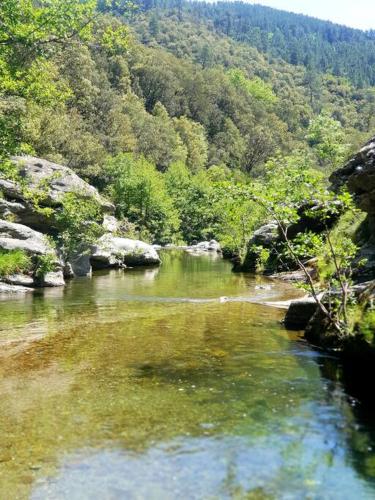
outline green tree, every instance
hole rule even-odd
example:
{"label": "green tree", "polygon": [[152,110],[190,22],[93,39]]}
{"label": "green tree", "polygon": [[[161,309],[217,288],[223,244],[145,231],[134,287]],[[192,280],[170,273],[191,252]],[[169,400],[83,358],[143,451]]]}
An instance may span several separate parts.
{"label": "green tree", "polygon": [[345,158],[349,151],[349,147],[345,142],[345,134],[341,125],[337,120],[335,120],[327,114],[323,113],[316,118],[312,120],[309,126],[308,131],[307,139],[310,145],[315,151],[319,161],[322,166],[327,166],[332,170],[338,167],[344,162]]}
{"label": "green tree", "polygon": [[174,120],[175,128],[179,135],[187,151],[186,165],[193,171],[195,171],[205,167],[208,159],[208,144],[206,139],[204,127],[200,124],[193,121],[184,116]]}
{"label": "green tree", "polygon": [[[76,38],[86,38],[90,35],[92,18],[95,5],[94,0],[45,0],[38,2],[30,0],[4,0],[0,4],[0,135],[6,138],[1,141],[1,155],[10,153],[20,147],[20,130],[22,129],[23,105],[32,100],[52,107],[68,97],[69,91],[64,81],[59,79],[55,64],[51,60],[51,54],[61,50],[64,45]],[[14,125],[14,135],[12,136],[8,121]]]}
{"label": "green tree", "polygon": [[179,227],[180,223],[178,213],[167,191],[163,174],[157,171],[155,166],[142,157],[136,158],[131,154],[121,154],[111,159],[106,166],[108,178],[108,185],[107,192],[116,205],[118,218],[127,218],[130,222],[135,223],[141,237],[150,241],[164,244],[179,241]]}

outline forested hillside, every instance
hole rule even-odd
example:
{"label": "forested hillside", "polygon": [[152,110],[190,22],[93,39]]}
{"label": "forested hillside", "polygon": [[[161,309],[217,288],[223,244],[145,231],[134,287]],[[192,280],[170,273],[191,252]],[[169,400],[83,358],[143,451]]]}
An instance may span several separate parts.
{"label": "forested hillside", "polygon": [[[65,164],[100,189],[117,204],[119,215],[128,222],[123,226],[153,242],[184,241],[212,237],[221,239],[231,250],[243,248],[256,220],[254,213],[248,214],[245,201],[225,198],[219,185],[224,182],[248,184],[254,179],[266,179],[267,165],[274,157],[287,164],[292,154],[310,167],[317,167],[325,176],[342,162],[351,151],[367,139],[375,125],[375,96],[373,87],[359,89],[348,79],[321,70],[322,66],[288,64],[292,41],[285,38],[287,52],[275,58],[248,38],[236,36],[235,21],[240,13],[245,23],[265,24],[274,38],[280,32],[289,33],[294,21],[307,36],[296,35],[310,50],[301,49],[306,56],[316,50],[309,36],[333,47],[342,39],[364,57],[372,43],[372,35],[277,11],[238,4],[168,3],[132,4],[128,2],[60,1],[37,3],[31,0],[8,0],[0,4],[0,145],[3,159],[13,154],[28,153]],[[221,19],[229,10],[232,28],[223,31]],[[354,57],[363,71],[370,70],[360,57]],[[342,61],[339,52],[334,62]]]}
{"label": "forested hillside", "polygon": [[280,58],[294,65],[302,65],[323,72],[330,72],[337,76],[346,76],[357,86],[361,87],[375,84],[375,30],[366,32],[306,16],[283,11],[259,5],[252,5],[242,2],[227,2],[209,3],[197,1],[193,2],[184,2],[180,0],[147,0],[142,4],[146,10],[154,9],[163,15],[173,10],[177,12],[180,19],[190,15],[194,22],[206,21],[220,33],[247,44],[274,58]]}

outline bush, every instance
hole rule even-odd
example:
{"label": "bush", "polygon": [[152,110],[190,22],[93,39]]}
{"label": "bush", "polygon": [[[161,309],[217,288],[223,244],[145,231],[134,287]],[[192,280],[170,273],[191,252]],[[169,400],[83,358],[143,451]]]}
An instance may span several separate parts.
{"label": "bush", "polygon": [[62,229],[59,237],[63,246],[64,253],[69,256],[76,251],[85,248],[96,241],[104,232],[103,228],[101,225],[102,217],[101,208],[98,202],[93,199],[85,199],[77,193],[66,193],[62,201],[62,209],[56,211],[56,219]]}
{"label": "bush", "polygon": [[56,256],[51,253],[49,254],[48,254],[37,256],[36,261],[36,265],[34,273],[37,278],[43,278],[47,273],[52,272],[56,270]]}
{"label": "bush", "polygon": [[30,271],[32,266],[31,258],[22,250],[14,250],[10,251],[2,250],[0,252],[0,277],[8,276],[17,273],[26,273]]}

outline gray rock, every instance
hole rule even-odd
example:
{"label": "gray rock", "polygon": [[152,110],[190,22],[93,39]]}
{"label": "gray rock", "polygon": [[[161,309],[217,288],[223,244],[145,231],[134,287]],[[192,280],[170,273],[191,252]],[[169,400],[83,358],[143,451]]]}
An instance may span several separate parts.
{"label": "gray rock", "polygon": [[65,284],[64,278],[62,269],[61,271],[50,272],[46,273],[43,278],[41,284],[41,286],[46,287],[57,287],[64,286]]}
{"label": "gray rock", "polygon": [[257,246],[259,245],[268,248],[275,244],[279,239],[278,224],[271,222],[261,227],[253,233],[253,235],[249,243],[249,246],[255,245]]}
{"label": "gray rock", "polygon": [[192,248],[196,248],[197,250],[211,252],[221,252],[221,247],[219,243],[215,240],[210,240],[212,241],[208,241],[200,242]]}
{"label": "gray rock", "polygon": [[118,230],[119,226],[119,222],[115,217],[111,215],[105,214],[104,216],[102,225],[106,232],[110,233],[114,233]]}
{"label": "gray rock", "polygon": [[34,291],[32,290],[34,289],[21,286],[8,284],[6,283],[0,282],[0,294],[23,294]]}
{"label": "gray rock", "polygon": [[304,330],[307,326],[309,322],[316,312],[318,308],[316,301],[312,298],[304,298],[298,300],[292,301],[288,309],[287,313],[285,317],[284,323],[287,328],[291,330]]}
{"label": "gray rock", "polygon": [[74,277],[74,272],[72,266],[70,262],[67,262],[63,263],[63,277],[69,279]]}
{"label": "gray rock", "polygon": [[0,220],[0,248],[6,250],[12,250],[21,249],[32,255],[45,255],[48,253],[52,253],[56,255],[56,261],[60,262],[54,250],[50,245],[46,237],[42,234],[24,225],[10,222],[4,220]]}
{"label": "gray rock", "polygon": [[106,267],[120,267],[124,265],[153,265],[160,264],[160,258],[157,252],[153,246],[138,240],[134,240],[126,238],[115,237],[111,234],[106,234],[100,238],[97,244],[93,248],[91,256],[91,262],[94,269]]}
{"label": "gray rock", "polygon": [[[25,196],[25,192],[20,183],[0,177],[0,189],[4,197],[0,201],[0,218],[11,218],[15,222],[23,224],[43,233],[54,234],[60,229],[59,224],[54,211],[60,207],[64,196],[68,193],[75,193],[83,199],[92,199],[97,201],[101,207],[103,216],[114,213],[114,206],[103,198],[95,188],[87,183],[67,167],[45,160],[29,156],[19,156],[13,158],[14,163],[18,166],[20,175],[26,182],[27,188],[43,194],[42,206],[54,210],[45,212],[36,210],[31,200]],[[111,217],[106,223],[111,226],[111,232],[114,222]]]}
{"label": "gray rock", "polygon": [[87,277],[91,276],[92,272],[92,268],[90,260],[90,254],[87,250],[77,254],[69,259],[69,262],[65,266],[66,269],[70,269],[74,277]]}
{"label": "gray rock", "polygon": [[90,185],[82,179],[69,168],[46,160],[30,156],[17,156],[12,159],[18,166],[20,171],[20,175],[28,181],[28,184],[31,189],[42,189],[47,198],[46,204],[50,206],[58,206],[66,193],[76,192],[83,198],[90,198],[94,199],[100,204],[104,211],[112,213],[114,209],[113,205],[104,199],[93,186]]}
{"label": "gray rock", "polygon": [[369,214],[361,229],[361,247],[356,263],[364,259],[367,261],[366,265],[356,268],[356,277],[363,279],[372,279],[375,275],[375,136],[342,168],[337,170],[331,175],[330,180],[332,184],[332,188],[337,191],[343,186],[346,185],[349,191],[354,195],[354,199],[358,208]]}
{"label": "gray rock", "polygon": [[18,219],[19,219],[21,214],[25,212],[26,208],[24,204],[20,202],[16,202],[8,201],[3,198],[0,198],[0,218],[7,219],[13,217],[17,220]]}
{"label": "gray rock", "polygon": [[34,287],[34,280],[31,276],[23,274],[15,274],[3,278],[4,281],[8,284],[21,286],[26,287]]}
{"label": "gray rock", "polygon": [[256,247],[261,247],[271,249],[280,239],[278,230],[278,226],[275,222],[271,222],[257,229],[253,234],[247,245],[247,250],[245,258],[243,262],[239,267],[240,270],[247,271],[255,272],[257,269],[257,265],[259,257],[259,253]]}

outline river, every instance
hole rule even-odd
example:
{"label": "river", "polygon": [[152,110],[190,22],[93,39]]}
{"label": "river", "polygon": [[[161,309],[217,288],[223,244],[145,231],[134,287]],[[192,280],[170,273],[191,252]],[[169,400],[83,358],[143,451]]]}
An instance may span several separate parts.
{"label": "river", "polygon": [[289,285],[245,274],[233,274],[229,262],[210,256],[192,256],[184,252],[163,251],[161,268],[103,271],[88,279],[74,279],[63,289],[41,290],[33,294],[0,302],[0,499],[67,499],[71,500],[114,499],[360,499],[375,498],[375,429],[362,405],[346,393],[339,376],[340,368],[336,360],[313,350],[295,333],[286,331],[280,323],[284,312],[261,303],[294,297],[300,294]]}

